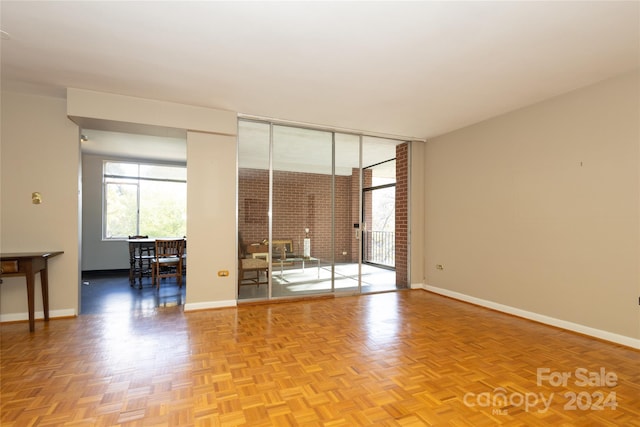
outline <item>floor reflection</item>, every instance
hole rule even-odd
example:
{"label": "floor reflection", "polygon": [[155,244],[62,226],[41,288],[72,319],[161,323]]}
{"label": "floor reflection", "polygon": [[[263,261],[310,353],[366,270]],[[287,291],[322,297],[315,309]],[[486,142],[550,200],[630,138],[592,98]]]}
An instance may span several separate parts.
{"label": "floor reflection", "polygon": [[186,281],[184,278],[182,288],[178,287],[175,279],[163,279],[159,291],[152,287],[149,277],[144,279],[142,289],[133,288],[129,285],[128,272],[115,272],[113,273],[83,273],[83,284],[81,288],[81,314],[91,314],[120,313],[124,312],[141,314],[153,312],[158,308],[173,307],[183,305],[186,298]]}
{"label": "floor reflection", "polygon": [[363,323],[368,339],[378,346],[382,346],[392,344],[399,340],[399,334],[402,329],[402,317],[399,310],[398,301],[399,293],[387,293],[383,296],[377,295],[373,295],[365,301],[367,301],[365,320]]}

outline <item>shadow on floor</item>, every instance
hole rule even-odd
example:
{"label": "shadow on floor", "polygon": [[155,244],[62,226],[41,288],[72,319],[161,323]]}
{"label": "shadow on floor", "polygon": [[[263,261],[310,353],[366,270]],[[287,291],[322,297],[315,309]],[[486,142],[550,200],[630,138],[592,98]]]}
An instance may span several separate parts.
{"label": "shadow on floor", "polygon": [[184,277],[182,289],[178,287],[175,279],[164,279],[161,283],[159,291],[152,287],[150,278],[143,279],[142,289],[130,286],[127,271],[116,271],[112,272],[83,272],[82,278],[80,314],[96,314],[124,312],[129,313],[136,312],[153,311],[161,307],[169,307],[183,305],[186,298],[186,281]]}

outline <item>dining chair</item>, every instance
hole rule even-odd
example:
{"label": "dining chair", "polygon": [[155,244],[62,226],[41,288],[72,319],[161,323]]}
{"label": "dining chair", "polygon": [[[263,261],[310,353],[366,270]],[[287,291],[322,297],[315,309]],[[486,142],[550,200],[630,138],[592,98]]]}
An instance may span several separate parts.
{"label": "dining chair", "polygon": [[183,261],[183,257],[185,245],[185,239],[156,239],[155,244],[155,257],[152,261],[152,284],[159,289],[161,278],[175,277],[179,287],[182,287]]}
{"label": "dining chair", "polygon": [[[259,258],[239,258],[238,290],[241,285],[255,285],[258,287],[262,284],[268,284],[269,264],[266,260]],[[254,273],[255,275],[247,276],[247,273]],[[264,273],[264,280],[262,277],[262,273]]]}
{"label": "dining chair", "polygon": [[136,278],[138,281],[138,287],[142,289],[142,277],[151,277],[151,262],[154,257],[154,244],[148,241],[149,237],[148,235],[128,235],[129,247],[130,268],[129,273],[130,286],[134,286]]}
{"label": "dining chair", "polygon": [[[238,293],[239,295],[241,285],[255,285],[259,288],[260,284],[268,284],[269,270],[269,262],[264,259],[251,257],[251,254],[247,253],[247,248],[239,234],[238,251]],[[264,273],[264,281],[262,278],[262,273]]]}

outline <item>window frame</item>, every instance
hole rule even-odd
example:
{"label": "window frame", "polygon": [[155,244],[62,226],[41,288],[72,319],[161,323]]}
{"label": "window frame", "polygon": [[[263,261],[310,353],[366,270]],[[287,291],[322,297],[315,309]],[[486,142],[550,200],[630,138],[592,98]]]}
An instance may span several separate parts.
{"label": "window frame", "polygon": [[[187,184],[186,173],[186,163],[170,163],[155,161],[120,159],[103,159],[102,163],[102,205],[101,210],[102,214],[101,241],[120,241],[127,240],[129,235],[123,236],[111,237],[107,236],[107,188],[108,184],[117,184],[117,182],[109,182],[109,179],[119,179],[133,181],[129,183],[123,182],[119,185],[133,185],[136,189],[136,229],[134,235],[140,235],[140,212],[141,190],[141,181],[153,181],[182,183]],[[185,173],[185,179],[161,178],[142,176],[140,172],[142,166],[161,167],[172,167],[184,169]],[[121,164],[136,165],[137,169],[137,176],[124,175],[119,175],[111,173],[107,173],[107,164]]]}

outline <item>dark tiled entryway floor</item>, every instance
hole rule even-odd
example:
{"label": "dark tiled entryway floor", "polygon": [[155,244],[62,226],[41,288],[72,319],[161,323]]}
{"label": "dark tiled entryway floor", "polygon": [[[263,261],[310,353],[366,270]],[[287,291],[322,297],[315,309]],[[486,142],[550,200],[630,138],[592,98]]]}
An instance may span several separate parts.
{"label": "dark tiled entryway floor", "polygon": [[184,277],[182,289],[178,287],[175,279],[163,279],[159,291],[152,287],[150,278],[143,279],[142,289],[130,286],[127,271],[117,271],[113,272],[83,272],[82,277],[80,314],[94,314],[124,312],[137,312],[152,311],[160,307],[183,305],[186,297],[186,281]]}

